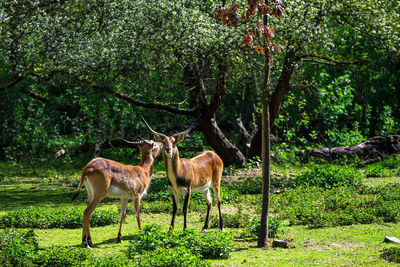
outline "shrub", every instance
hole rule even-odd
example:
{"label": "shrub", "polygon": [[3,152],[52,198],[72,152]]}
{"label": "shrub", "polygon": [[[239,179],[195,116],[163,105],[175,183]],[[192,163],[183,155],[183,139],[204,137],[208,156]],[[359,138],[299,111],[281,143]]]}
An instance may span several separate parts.
{"label": "shrub", "polygon": [[170,189],[169,188],[168,178],[164,178],[166,179],[152,179],[147,194],[144,198],[144,200],[149,201],[168,201],[166,200],[172,201],[172,194]]}
{"label": "shrub", "polygon": [[242,178],[242,180],[236,182],[232,182],[226,185],[230,190],[235,190],[239,192],[241,194],[261,194],[262,192],[262,181],[261,177],[254,177],[250,178]]}
{"label": "shrub", "polygon": [[[246,213],[244,213],[241,206],[240,206],[236,213],[234,214],[226,213],[222,213],[223,223],[224,223],[224,227],[231,228],[242,228],[249,224],[250,220],[250,214]],[[209,224],[210,228],[219,228],[219,215],[215,215],[210,217],[210,221]],[[205,216],[201,216],[201,221],[205,220]]]}
{"label": "shrub", "polygon": [[[28,228],[38,228],[42,229],[59,228],[69,228],[67,229],[80,228],[82,225],[82,208],[71,208],[67,209],[63,208],[53,208],[33,207],[28,209],[11,211],[0,218],[0,225],[3,227]],[[103,226],[113,224],[119,222],[119,214],[115,211],[109,211],[95,210],[92,215],[90,222],[91,226]]]}
{"label": "shrub", "polygon": [[199,255],[193,254],[190,249],[184,248],[174,249],[176,248],[167,248],[161,247],[153,251],[147,251],[142,254],[138,254],[134,255],[133,260],[134,264],[138,266],[153,266],[157,267],[172,266],[176,267],[185,266],[209,266],[209,264],[201,259]]}
{"label": "shrub", "polygon": [[203,259],[224,259],[229,257],[232,251],[233,243],[232,237],[228,234],[224,233],[212,233],[200,234],[190,230],[174,233],[176,232],[166,233],[162,232],[160,226],[148,225],[138,234],[134,235],[128,246],[127,254],[129,258],[135,258],[137,254],[141,254],[147,251],[155,251],[160,248],[176,248],[177,250],[184,249],[190,250],[192,254],[198,255]]}
{"label": "shrub", "polygon": [[343,167],[339,166],[330,165],[328,166],[324,166],[322,167],[318,166],[300,175],[296,176],[295,180],[297,185],[301,185],[316,186],[324,188],[331,188],[341,186],[356,186],[361,184],[362,177],[359,171],[353,168],[346,166]]}
{"label": "shrub", "polygon": [[372,164],[374,165],[370,165],[365,168],[365,173],[366,177],[381,177],[388,176],[388,170],[380,164]]}
{"label": "shrub", "polygon": [[[222,201],[222,203],[233,203],[237,202],[241,194],[237,190],[233,190],[231,189],[227,186],[221,186],[220,189],[220,194]],[[214,203],[216,199],[217,198],[213,197]]]}
{"label": "shrub", "polygon": [[389,248],[385,248],[380,256],[382,258],[386,260],[391,262],[400,263],[400,247],[391,247]]}
{"label": "shrub", "polygon": [[347,225],[359,223],[390,222],[398,222],[400,219],[400,211],[398,207],[400,204],[399,196],[397,195],[400,191],[399,185],[392,185],[379,188],[368,189],[361,187],[356,189],[352,187],[339,187],[332,189],[325,189],[317,187],[299,187],[280,195],[273,195],[272,202],[273,210],[279,213],[281,217],[289,219],[289,223],[293,225],[307,225],[311,228],[328,226]]}
{"label": "shrub", "polygon": [[7,229],[0,232],[0,265],[5,266],[33,266],[32,259],[37,252],[38,248],[38,244],[37,237],[33,230],[24,231],[26,230]]}
{"label": "shrub", "polygon": [[101,267],[121,266],[125,267],[126,266],[132,266],[132,262],[126,258],[125,257],[117,256],[119,257],[113,256],[109,256],[105,257],[89,257],[85,263],[86,266]]}
{"label": "shrub", "polygon": [[[157,201],[147,202],[145,201],[141,202],[141,211],[145,213],[167,213],[172,212],[172,198],[170,201],[164,200],[166,201]],[[132,205],[130,205],[127,210],[128,214],[132,214],[134,213]]]}
{"label": "shrub", "polygon": [[[240,237],[245,238],[253,237],[257,237],[259,235],[260,229],[260,217],[253,217],[250,221],[249,225],[248,225],[244,231],[240,233]],[[281,224],[278,218],[272,217],[268,217],[268,237],[271,238],[276,238],[284,234],[284,230],[281,228]]]}
{"label": "shrub", "polygon": [[54,246],[45,249],[45,250],[39,252],[35,258],[35,263],[39,266],[76,266],[85,265],[82,263],[90,257],[89,250],[81,248],[77,248],[71,247],[68,248],[64,247],[58,247]]}
{"label": "shrub", "polygon": [[161,227],[156,225],[146,225],[138,234],[134,235],[132,240],[130,243],[128,250],[128,256],[132,254],[139,253],[143,251],[153,251],[162,246],[167,242],[169,238],[168,233],[161,232]]}
{"label": "shrub", "polygon": [[385,159],[381,161],[380,162],[381,165],[386,168],[391,169],[395,169],[399,167],[400,167],[400,155],[396,155]]}

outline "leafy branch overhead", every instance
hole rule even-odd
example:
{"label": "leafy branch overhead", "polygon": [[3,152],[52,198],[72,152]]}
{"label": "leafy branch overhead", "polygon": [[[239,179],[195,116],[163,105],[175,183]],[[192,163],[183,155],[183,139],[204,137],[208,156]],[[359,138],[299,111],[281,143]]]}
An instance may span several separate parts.
{"label": "leafy branch overhead", "polygon": [[[251,27],[244,36],[244,42],[248,47],[255,48],[255,50],[261,54],[264,54],[264,47],[267,45],[271,54],[274,50],[274,45],[279,53],[281,49],[276,43],[271,41],[275,33],[275,29],[271,26],[265,23],[258,21],[253,29]],[[248,20],[256,14],[262,17],[267,16],[273,16],[281,19],[285,9],[282,6],[282,1],[278,0],[271,0],[269,6],[266,1],[248,0],[248,4],[245,13],[242,13],[241,18],[243,21]],[[234,1],[229,8],[222,7],[214,11],[214,17],[217,22],[221,20],[225,26],[237,26],[239,19],[239,5]]]}

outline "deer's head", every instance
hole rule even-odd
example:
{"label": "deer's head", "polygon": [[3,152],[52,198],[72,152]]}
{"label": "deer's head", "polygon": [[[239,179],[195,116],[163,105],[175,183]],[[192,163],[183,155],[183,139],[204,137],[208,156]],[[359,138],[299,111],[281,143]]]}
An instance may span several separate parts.
{"label": "deer's head", "polygon": [[175,135],[170,136],[164,135],[166,134],[159,133],[155,131],[151,128],[143,117],[141,117],[141,118],[147,127],[153,134],[156,141],[162,142],[163,146],[163,152],[166,157],[171,158],[175,157],[178,152],[177,144],[182,141],[187,133],[195,127],[195,123],[192,124],[186,131],[174,134]]}

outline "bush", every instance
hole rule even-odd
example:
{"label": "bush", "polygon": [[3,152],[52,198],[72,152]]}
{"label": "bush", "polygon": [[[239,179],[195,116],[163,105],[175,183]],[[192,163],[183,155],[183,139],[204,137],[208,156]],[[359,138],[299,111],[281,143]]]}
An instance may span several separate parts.
{"label": "bush", "polygon": [[171,266],[175,267],[188,266],[211,266],[206,262],[204,262],[197,254],[192,254],[191,250],[184,248],[174,249],[176,248],[165,248],[161,247],[153,251],[147,251],[142,254],[138,254],[134,255],[133,260],[134,264],[138,266],[151,266],[158,267]]}
{"label": "bush", "polygon": [[352,187],[339,187],[332,189],[325,189],[317,187],[299,187],[280,195],[273,195],[272,202],[273,210],[279,213],[282,218],[289,219],[289,223],[293,225],[307,225],[311,228],[320,227],[357,224],[357,223],[392,222],[398,222],[400,219],[400,211],[398,207],[400,204],[400,185],[392,185],[379,188],[370,188],[360,187],[356,189]]}
{"label": "bush", "polygon": [[[222,213],[223,223],[224,223],[224,227],[231,228],[242,228],[249,224],[250,220],[250,214],[246,213],[244,213],[241,206],[240,206],[236,213],[234,214],[226,213]],[[210,221],[209,224],[210,228],[219,228],[219,215],[215,215],[210,217]],[[203,221],[205,220],[205,216],[201,216],[201,220]]]}
{"label": "bush", "polygon": [[37,238],[33,230],[25,230],[7,229],[0,232],[0,265],[3,266],[130,266],[131,264],[127,258],[115,257],[98,258],[93,256],[90,250],[80,248],[68,247],[50,247],[43,250],[39,250]]}
{"label": "bush", "polygon": [[[172,197],[170,201],[164,200],[166,201],[157,201],[147,202],[145,201],[141,202],[141,211],[145,213],[168,213],[172,212]],[[127,211],[128,214],[133,214],[134,212],[132,205],[129,205]]]}
{"label": "bush", "polygon": [[33,266],[32,259],[38,250],[38,244],[37,237],[33,230],[24,231],[24,230],[7,229],[0,232],[0,265],[5,266]]}
{"label": "bush", "polygon": [[77,248],[69,247],[71,248],[53,246],[45,249],[45,250],[39,252],[35,258],[35,263],[39,266],[77,266],[84,265],[83,263],[90,257],[89,250],[82,248]]}
{"label": "bush", "polygon": [[147,251],[155,251],[160,248],[172,249],[174,248],[177,250],[186,249],[191,251],[191,253],[199,256],[203,259],[224,259],[229,257],[232,251],[233,243],[232,237],[225,233],[207,233],[203,234],[188,230],[176,233],[174,232],[168,233],[162,232],[160,226],[152,225],[148,225],[138,234],[134,235],[128,247],[127,253],[129,258],[135,258],[137,254],[141,254]]}
{"label": "bush", "polygon": [[144,198],[144,200],[149,201],[172,201],[172,193],[170,189],[169,188],[168,178],[164,178],[166,179],[152,179],[152,180],[148,189],[147,195]]}
{"label": "bush", "polygon": [[262,192],[262,181],[261,177],[252,177],[250,178],[242,178],[242,181],[232,182],[225,186],[231,190],[235,190],[239,192],[241,194],[261,194]]}
{"label": "bush", "polygon": [[[244,231],[240,233],[240,237],[244,238],[248,238],[253,237],[251,238],[258,237],[258,236],[260,232],[260,217],[253,217],[250,221],[249,225],[248,225]],[[268,237],[271,238],[276,238],[284,234],[284,230],[281,228],[281,224],[278,218],[272,217],[268,217]]]}
{"label": "bush", "polygon": [[396,155],[385,159],[381,161],[380,160],[380,164],[384,167],[390,169],[395,169],[400,167],[400,155]]}
{"label": "bush", "polygon": [[[61,228],[66,228],[70,229],[79,228],[82,226],[82,215],[83,211],[82,208],[71,208],[67,209],[63,208],[51,208],[33,207],[28,209],[11,211],[0,218],[0,226],[4,228],[8,227],[23,228],[38,228],[42,229]],[[115,211],[109,211],[95,210],[92,214],[90,222],[91,226],[103,226],[113,224],[119,222],[119,213]]]}
{"label": "bush", "polygon": [[365,173],[366,177],[381,177],[388,176],[388,170],[380,164],[372,164],[374,165],[370,165],[365,168]]}
{"label": "bush", "polygon": [[109,256],[107,257],[89,257],[85,263],[85,266],[98,267],[103,267],[120,266],[124,267],[127,266],[132,266],[132,262],[126,258],[124,257]]}
{"label": "bush", "polygon": [[318,166],[309,171],[305,172],[295,177],[296,185],[301,185],[316,186],[324,188],[331,188],[341,186],[355,186],[360,185],[362,181],[362,177],[359,171],[353,168],[346,166],[342,167],[340,166],[331,165],[327,166]]}
{"label": "bush", "polygon": [[385,248],[380,256],[382,258],[386,260],[391,262],[400,263],[400,247],[391,247],[389,248]]}

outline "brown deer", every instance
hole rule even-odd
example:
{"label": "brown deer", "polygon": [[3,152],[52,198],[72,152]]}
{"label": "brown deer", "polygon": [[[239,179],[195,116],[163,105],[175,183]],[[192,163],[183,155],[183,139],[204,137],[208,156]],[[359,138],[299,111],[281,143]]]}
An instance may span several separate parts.
{"label": "brown deer", "polygon": [[84,183],[88,194],[88,200],[87,207],[83,214],[83,224],[82,243],[86,248],[90,248],[92,244],[89,227],[90,223],[90,217],[92,213],[98,205],[105,197],[120,198],[121,200],[120,226],[117,238],[117,242],[121,242],[121,236],[122,224],[126,216],[126,211],[128,200],[133,199],[138,227],[141,230],[140,207],[140,200],[146,193],[150,182],[154,160],[160,153],[162,147],[162,143],[142,139],[141,141],[132,142],[124,140],[129,143],[138,145],[141,152],[141,160],[139,166],[132,166],[126,165],[107,159],[99,157],[92,160],[83,168],[79,185],[77,191],[72,198],[71,202],[77,197]]}
{"label": "brown deer", "polygon": [[183,230],[186,230],[187,211],[190,199],[191,192],[202,192],[203,196],[206,200],[207,204],[207,214],[204,226],[201,232],[205,232],[209,226],[209,217],[212,204],[212,198],[210,194],[209,188],[212,188],[217,199],[217,203],[219,212],[220,226],[220,231],[223,231],[223,221],[221,211],[221,207],[220,186],[223,169],[223,162],[219,156],[213,151],[205,151],[190,159],[180,158],[177,143],[181,142],[186,134],[194,127],[194,124],[185,131],[180,133],[175,134],[169,137],[161,133],[154,131],[142,117],[143,121],[147,127],[153,134],[156,140],[163,142],[163,158],[171,190],[173,194],[173,211],[171,223],[171,229],[173,228],[180,195],[185,195],[183,208],[184,224]]}

